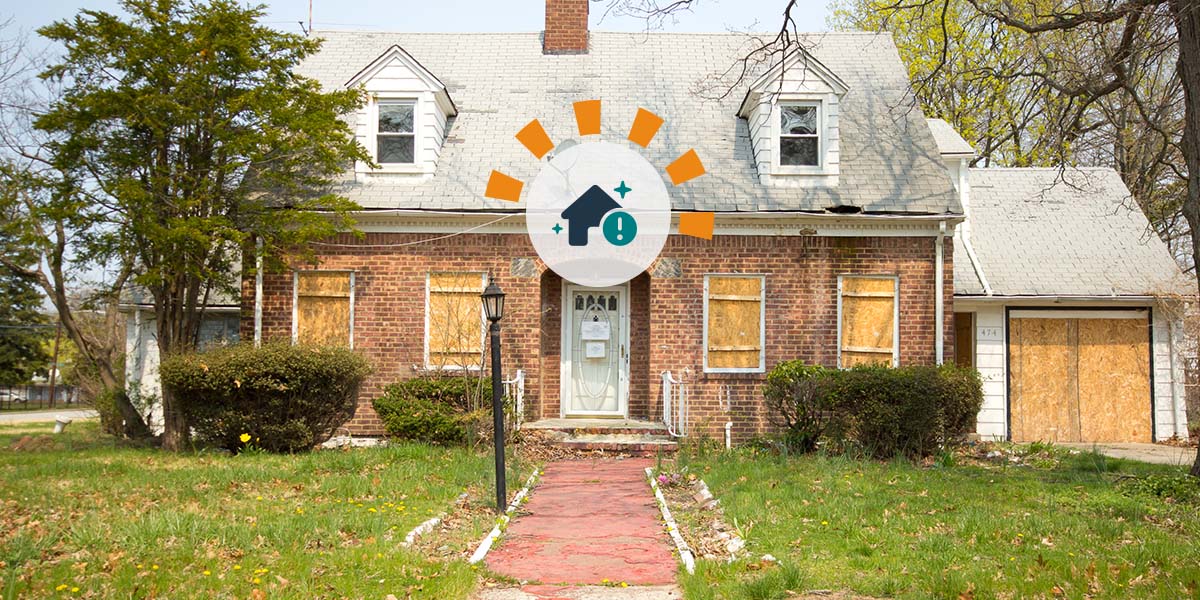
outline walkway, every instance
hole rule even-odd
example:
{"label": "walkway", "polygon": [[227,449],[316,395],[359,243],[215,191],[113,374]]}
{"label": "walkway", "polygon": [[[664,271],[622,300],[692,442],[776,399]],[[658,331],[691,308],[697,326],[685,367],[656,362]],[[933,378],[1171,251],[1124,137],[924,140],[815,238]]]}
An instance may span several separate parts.
{"label": "walkway", "polygon": [[1151,463],[1190,466],[1196,459],[1196,449],[1146,443],[1105,443],[1101,444],[1083,443],[1059,443],[1060,446],[1089,451],[1095,449],[1106,456]]}
{"label": "walkway", "polygon": [[44,410],[23,412],[19,411],[10,412],[6,411],[0,413],[0,424],[47,422],[52,422],[60,415],[75,420],[93,418],[98,416],[95,410],[87,409],[68,409],[66,410]]}
{"label": "walkway", "polygon": [[[511,523],[499,547],[488,555],[486,562],[491,570],[514,579],[549,584],[584,585],[672,586],[668,589],[655,589],[661,596],[642,595],[629,597],[671,597],[678,564],[672,553],[668,537],[660,521],[660,513],[645,477],[644,469],[653,464],[651,459],[604,459],[587,461],[561,461],[547,464],[540,482],[523,508],[524,514]],[[544,585],[521,588],[528,597],[578,597],[567,589]]]}

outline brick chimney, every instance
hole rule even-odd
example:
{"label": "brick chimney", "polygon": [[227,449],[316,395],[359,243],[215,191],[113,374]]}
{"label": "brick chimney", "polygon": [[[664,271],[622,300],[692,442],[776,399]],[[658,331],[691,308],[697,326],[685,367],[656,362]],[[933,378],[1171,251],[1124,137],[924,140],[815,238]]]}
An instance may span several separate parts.
{"label": "brick chimney", "polygon": [[586,54],[588,49],[588,26],[589,0],[546,0],[545,27],[543,34],[543,54]]}

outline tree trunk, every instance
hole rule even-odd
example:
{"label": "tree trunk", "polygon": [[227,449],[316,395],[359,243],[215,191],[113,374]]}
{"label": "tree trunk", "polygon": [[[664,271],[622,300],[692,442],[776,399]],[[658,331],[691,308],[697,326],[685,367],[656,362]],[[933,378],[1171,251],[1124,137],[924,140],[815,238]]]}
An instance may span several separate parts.
{"label": "tree trunk", "polygon": [[[172,295],[174,290],[168,287],[165,292],[166,297],[156,303],[156,317],[157,339],[160,357],[165,357],[179,349],[181,320],[179,300]],[[165,386],[161,386],[161,401],[164,429],[162,437],[162,448],[171,451],[180,451],[188,448],[190,439],[190,427],[171,390]]]}
{"label": "tree trunk", "polygon": [[[1200,266],[1200,0],[1171,0],[1170,4],[1174,17],[1179,43],[1178,69],[1184,92],[1185,121],[1182,142],[1188,173],[1187,193],[1182,210],[1190,228],[1194,263]],[[1191,469],[1191,476],[1200,477],[1200,452]]]}

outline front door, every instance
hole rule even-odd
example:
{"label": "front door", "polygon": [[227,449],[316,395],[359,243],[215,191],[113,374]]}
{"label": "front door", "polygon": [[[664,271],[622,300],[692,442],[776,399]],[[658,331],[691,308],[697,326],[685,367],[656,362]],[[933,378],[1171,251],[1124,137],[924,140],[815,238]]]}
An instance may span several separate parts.
{"label": "front door", "polygon": [[626,397],[628,377],[628,326],[627,291],[626,287],[590,288],[567,285],[565,297],[563,351],[563,416],[626,417]]}

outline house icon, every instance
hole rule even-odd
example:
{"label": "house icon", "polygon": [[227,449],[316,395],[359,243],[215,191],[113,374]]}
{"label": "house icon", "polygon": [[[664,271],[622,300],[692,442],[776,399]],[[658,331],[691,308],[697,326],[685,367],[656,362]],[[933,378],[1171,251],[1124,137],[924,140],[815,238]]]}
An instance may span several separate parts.
{"label": "house icon", "polygon": [[561,218],[568,220],[568,241],[570,246],[588,246],[589,229],[599,227],[605,214],[612,210],[623,207],[596,184],[588,189],[561,213]]}

